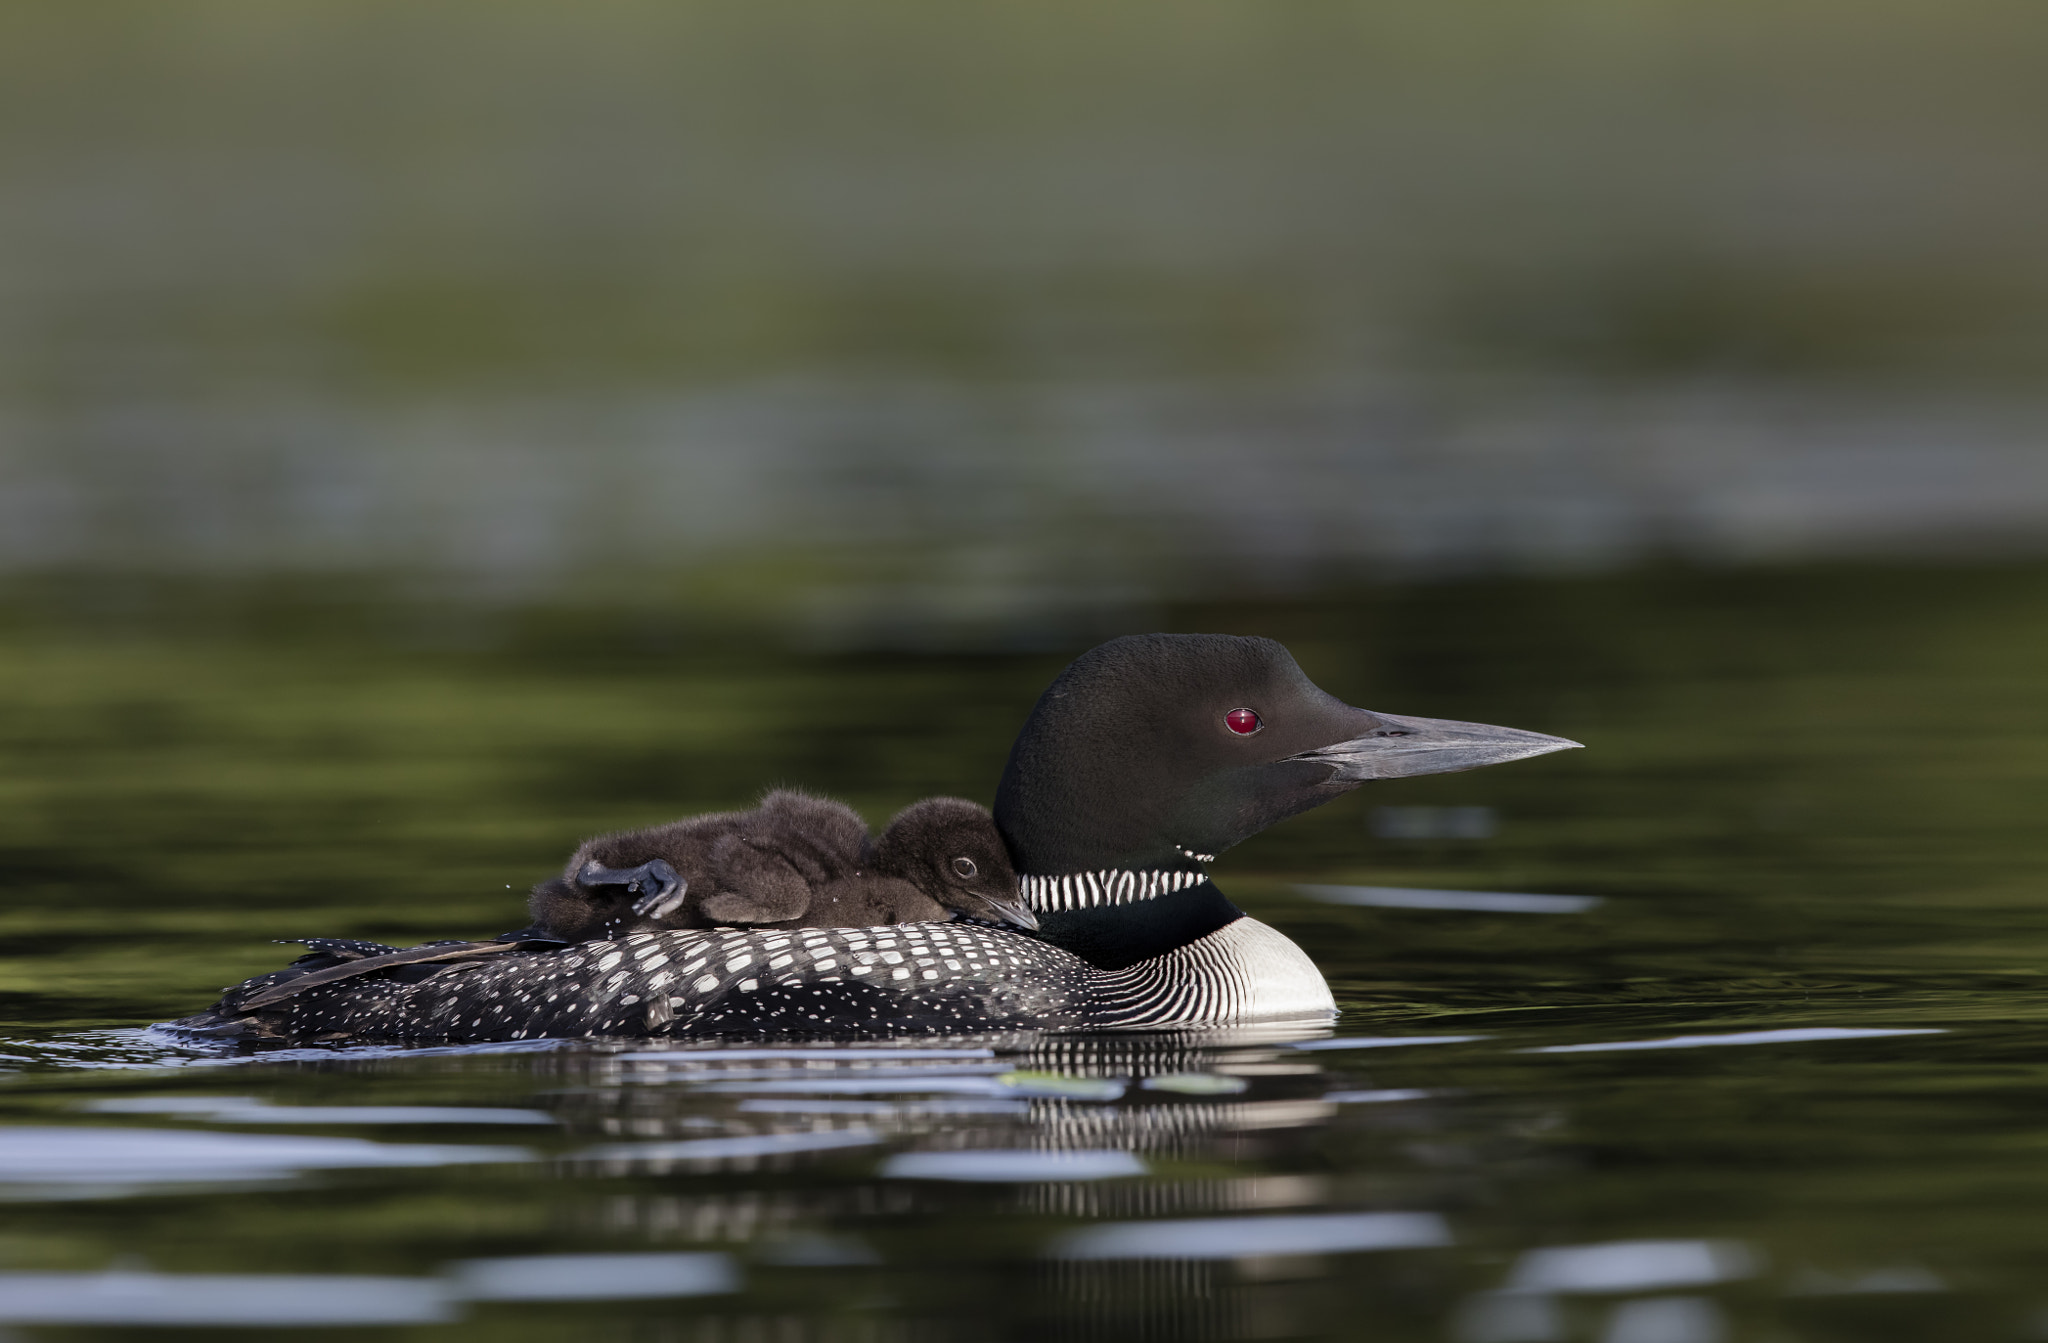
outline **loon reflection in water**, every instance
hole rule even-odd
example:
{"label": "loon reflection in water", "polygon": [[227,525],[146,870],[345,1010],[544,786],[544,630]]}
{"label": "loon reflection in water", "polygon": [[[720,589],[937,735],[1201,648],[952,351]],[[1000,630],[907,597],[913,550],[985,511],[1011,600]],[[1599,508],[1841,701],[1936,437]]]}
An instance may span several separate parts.
{"label": "loon reflection in water", "polygon": [[255,978],[176,1027],[231,1039],[287,1041],[476,1041],[563,1037],[642,1037],[774,1032],[833,1035],[1019,1027],[1152,1028],[1246,1021],[1327,1019],[1335,1005],[1320,972],[1295,943],[1234,907],[1207,878],[1202,865],[1269,825],[1338,797],[1367,780],[1463,770],[1577,747],[1564,738],[1494,726],[1375,713],[1346,705],[1314,686],[1278,642],[1233,636],[1152,634],[1115,639],[1076,659],[1040,698],[1015,743],[998,789],[993,815],[1040,928],[1038,935],[968,924],[910,924],[878,928],[645,932],[561,949],[521,950],[326,984],[279,1001],[249,1003],[290,973]]}
{"label": "loon reflection in water", "polygon": [[[927,1319],[931,1334],[883,1330],[873,1337],[1046,1337],[1199,1340],[1271,1336],[1278,1308],[1291,1336],[1330,1336],[1313,1302],[1273,1301],[1258,1272],[1263,1258],[1302,1253],[1287,1234],[1353,1235],[1324,1252],[1439,1246],[1440,1212],[1471,1200],[1475,1173],[1465,1164],[1402,1159],[1411,1144],[1471,1125],[1471,1101],[1414,1092],[1392,1104],[1344,1105],[1359,1059],[1294,1049],[1303,1027],[1267,1023],[1195,1031],[1034,1034],[998,1032],[947,1038],[943,1048],[893,1047],[650,1048],[645,1045],[571,1047],[529,1061],[554,1113],[575,1138],[603,1143],[573,1167],[580,1178],[608,1180],[606,1197],[581,1204],[572,1232],[594,1242],[753,1246],[762,1261],[850,1265],[896,1262],[907,1227],[966,1217],[1046,1229],[1036,1256],[987,1303],[920,1302],[969,1317],[950,1331]],[[717,1324],[760,1323],[762,1337],[850,1340],[872,1335],[832,1331],[793,1313],[762,1317],[736,1305],[675,1336],[711,1342]],[[783,1153],[700,1143],[707,1133],[732,1134],[737,1123],[763,1138],[873,1135],[874,1145]],[[1496,1158],[1531,1155],[1517,1128],[1536,1126],[1542,1115],[1516,1108],[1483,1121]],[[916,1165],[877,1156],[890,1151],[984,1160],[987,1173],[919,1176]],[[1377,1153],[1367,1176],[1328,1164],[1332,1126]],[[1207,1095],[1145,1086],[1149,1080],[1192,1077],[1248,1082],[1246,1091]],[[1089,1156],[1125,1156],[1124,1168],[1086,1175]],[[1119,1235],[1114,1247],[1078,1239],[1086,1230]],[[971,1259],[948,1270],[977,1276],[992,1269]],[[1038,1094],[1041,1077],[1077,1094]],[[1375,1272],[1366,1260],[1348,1259],[1348,1274]],[[1077,1093],[1085,1080],[1111,1088],[1098,1096]]]}

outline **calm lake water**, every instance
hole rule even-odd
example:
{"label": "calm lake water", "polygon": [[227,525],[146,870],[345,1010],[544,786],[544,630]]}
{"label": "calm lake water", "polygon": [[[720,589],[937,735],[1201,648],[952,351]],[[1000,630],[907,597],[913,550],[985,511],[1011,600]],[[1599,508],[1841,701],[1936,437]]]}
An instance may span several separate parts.
{"label": "calm lake water", "polygon": [[1430,585],[1158,611],[1153,627],[1273,634],[1332,692],[1365,706],[1569,734],[1590,749],[1476,773],[1379,785],[1276,828],[1223,858],[1218,884],[1317,958],[1346,1010],[1332,1033],[972,1037],[877,1045],[595,1045],[214,1054],[147,1029],[292,954],[272,940],[327,933],[402,941],[493,934],[523,922],[521,898],[586,833],[744,801],[778,781],[846,795],[872,818],[934,791],[988,800],[1012,732],[1076,644],[1021,652],[805,654],[695,607],[478,608],[373,592],[90,585],[12,593],[0,648],[0,928],[8,1040],[0,1096],[0,1324],[22,1338],[199,1334],[709,1341],[1358,1338],[1629,1343],[2048,1338],[2048,849],[2037,817],[2048,798],[2048,569],[1812,570]]}

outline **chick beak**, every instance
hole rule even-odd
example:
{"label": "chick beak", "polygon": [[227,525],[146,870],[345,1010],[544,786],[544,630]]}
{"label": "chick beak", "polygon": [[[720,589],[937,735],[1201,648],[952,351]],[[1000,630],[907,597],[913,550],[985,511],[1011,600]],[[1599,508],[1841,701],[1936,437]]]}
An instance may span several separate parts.
{"label": "chick beak", "polygon": [[1021,896],[1013,900],[1002,899],[977,893],[969,899],[987,908],[985,917],[1036,932],[1040,925],[1034,913],[1023,904]]}

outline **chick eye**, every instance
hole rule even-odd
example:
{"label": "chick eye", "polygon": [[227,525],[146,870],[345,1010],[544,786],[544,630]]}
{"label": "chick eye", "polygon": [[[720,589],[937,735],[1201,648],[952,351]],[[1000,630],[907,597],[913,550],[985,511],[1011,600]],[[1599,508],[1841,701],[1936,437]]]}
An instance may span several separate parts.
{"label": "chick eye", "polygon": [[961,878],[974,878],[978,873],[978,868],[972,859],[963,856],[954,858],[951,862],[952,870]]}
{"label": "chick eye", "polygon": [[1251,735],[1260,730],[1263,725],[1259,715],[1249,708],[1240,707],[1232,710],[1225,714],[1224,721],[1229,730],[1238,735]]}

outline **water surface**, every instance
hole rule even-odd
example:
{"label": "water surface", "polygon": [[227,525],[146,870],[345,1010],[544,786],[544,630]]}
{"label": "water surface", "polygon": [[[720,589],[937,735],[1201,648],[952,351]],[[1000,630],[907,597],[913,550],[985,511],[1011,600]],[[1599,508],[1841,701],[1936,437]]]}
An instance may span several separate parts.
{"label": "water surface", "polygon": [[1790,571],[1428,586],[1159,612],[1157,625],[1276,634],[1331,691],[1375,708],[1505,722],[1583,739],[1589,750],[1472,774],[1381,785],[1259,836],[1216,866],[1222,888],[1314,954],[1346,1010],[1332,1030],[810,1042],[208,1052],[146,1029],[291,953],[271,939],[326,933],[414,940],[516,927],[520,895],[589,831],[741,802],[777,781],[842,792],[875,819],[924,793],[988,797],[1014,727],[1069,653],[812,655],[669,608],[437,608],[364,593],[147,590],[14,596],[0,666],[0,857],[7,885],[0,1131],[0,1324],[27,1338],[157,1336],[166,1328],[352,1336],[731,1340],[1409,1338],[1471,1343],[2031,1338],[2047,1330],[2042,979],[2048,945],[2038,824],[2048,732],[2039,701],[2047,574],[2017,569]]}

